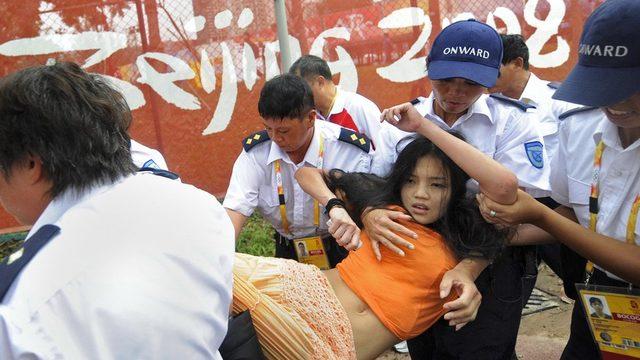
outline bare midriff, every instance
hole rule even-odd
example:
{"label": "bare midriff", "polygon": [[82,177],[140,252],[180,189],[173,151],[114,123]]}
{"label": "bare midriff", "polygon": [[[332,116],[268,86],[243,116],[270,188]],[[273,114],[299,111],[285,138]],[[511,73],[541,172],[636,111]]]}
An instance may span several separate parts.
{"label": "bare midriff", "polygon": [[372,359],[396,343],[401,342],[391,331],[387,329],[367,304],[358,297],[346,284],[341,278],[337,269],[332,269],[323,272],[348,316],[353,332],[357,357],[359,359]]}

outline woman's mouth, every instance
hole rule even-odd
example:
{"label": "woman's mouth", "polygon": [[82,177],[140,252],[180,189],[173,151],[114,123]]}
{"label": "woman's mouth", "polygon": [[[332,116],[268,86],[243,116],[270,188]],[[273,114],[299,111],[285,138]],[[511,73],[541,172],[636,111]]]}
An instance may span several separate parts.
{"label": "woman's mouth", "polygon": [[412,208],[414,211],[414,213],[423,215],[428,213],[429,209],[429,207],[423,204],[414,204],[413,203]]}

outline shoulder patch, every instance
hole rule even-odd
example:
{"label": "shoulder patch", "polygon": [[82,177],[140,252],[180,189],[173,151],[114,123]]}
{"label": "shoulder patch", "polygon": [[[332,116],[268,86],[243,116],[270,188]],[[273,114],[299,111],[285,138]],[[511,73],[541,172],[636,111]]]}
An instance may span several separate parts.
{"label": "shoulder patch", "polygon": [[528,104],[525,103],[521,101],[502,95],[502,94],[495,93],[490,95],[490,97],[500,101],[519,108],[519,109],[523,111],[527,111],[527,109],[535,108],[535,106]]}
{"label": "shoulder patch", "polygon": [[257,132],[250,135],[242,140],[242,144],[245,151],[249,151],[254,147],[259,144],[264,142],[270,140],[270,138],[266,130],[262,130],[262,131]]}
{"label": "shoulder patch", "polygon": [[556,90],[560,87],[561,83],[562,82],[552,81],[548,83],[547,82],[547,86],[552,89]]}
{"label": "shoulder patch", "polygon": [[365,135],[346,128],[342,128],[338,140],[339,140],[355,146],[359,148],[363,151],[367,153],[369,152],[371,147],[371,143],[369,139]]}
{"label": "shoulder patch", "polygon": [[597,107],[583,106],[585,107],[580,107],[569,110],[565,112],[558,116],[559,120],[563,120],[567,118],[576,114],[597,109]]}
{"label": "shoulder patch", "polygon": [[533,142],[528,142],[524,144],[526,154],[528,159],[533,166],[538,169],[542,169],[544,165],[543,154],[543,144],[538,141],[531,141]]}
{"label": "shoulder patch", "polygon": [[151,168],[160,169],[160,168],[157,164],[153,159],[148,159],[142,166],[142,168]]}

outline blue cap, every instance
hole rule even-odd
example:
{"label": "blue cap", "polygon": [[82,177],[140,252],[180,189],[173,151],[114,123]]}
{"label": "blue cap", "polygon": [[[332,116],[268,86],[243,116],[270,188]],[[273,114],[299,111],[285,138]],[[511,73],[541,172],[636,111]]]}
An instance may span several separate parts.
{"label": "blue cap", "polygon": [[488,88],[494,86],[498,77],[503,53],[502,41],[498,33],[488,25],[471,19],[469,20],[456,22],[448,26],[441,31],[434,41],[427,60],[428,77],[433,80],[437,80],[449,78],[462,78],[470,80]]}
{"label": "blue cap", "polygon": [[640,90],[640,0],[607,0],[592,13],[585,23],[578,50],[579,54],[578,62],[566,79],[555,93],[553,98],[590,106],[609,106],[624,100],[628,98]]}

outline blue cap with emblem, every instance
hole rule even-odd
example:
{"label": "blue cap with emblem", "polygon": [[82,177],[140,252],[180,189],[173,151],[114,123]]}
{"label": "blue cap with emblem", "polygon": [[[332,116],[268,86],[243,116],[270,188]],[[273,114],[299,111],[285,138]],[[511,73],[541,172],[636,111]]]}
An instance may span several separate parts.
{"label": "blue cap with emblem", "polygon": [[626,99],[640,90],[640,35],[638,31],[640,27],[640,0],[608,0],[596,9],[585,22],[578,50],[579,54],[578,62],[566,79],[555,93],[553,98],[590,106],[609,106]]}
{"label": "blue cap with emblem", "polygon": [[469,20],[456,22],[444,28],[436,38],[427,59],[428,77],[433,80],[437,80],[449,78],[462,78],[470,80],[488,88],[494,86],[498,76],[503,53],[502,41],[498,33],[488,25],[471,19]]}

